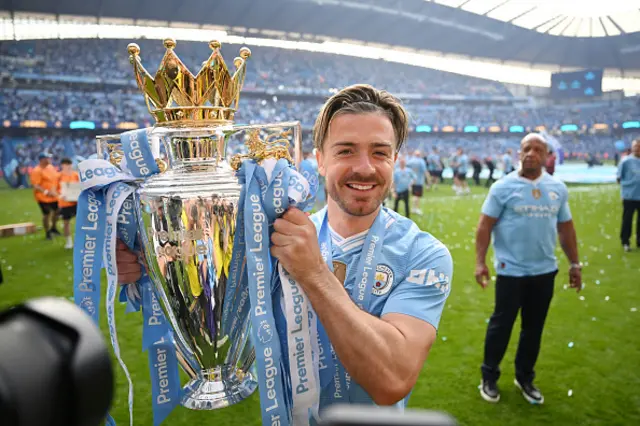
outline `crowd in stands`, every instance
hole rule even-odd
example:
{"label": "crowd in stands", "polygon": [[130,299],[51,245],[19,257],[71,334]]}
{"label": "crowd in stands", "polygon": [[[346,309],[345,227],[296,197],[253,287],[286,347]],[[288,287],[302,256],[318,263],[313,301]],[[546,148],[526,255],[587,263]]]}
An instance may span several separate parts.
{"label": "crowd in stands", "polygon": [[[42,120],[49,122],[90,121],[115,123],[125,121],[152,121],[142,94],[133,85],[133,77],[124,40],[37,40],[0,43],[0,75],[4,76],[0,90],[0,118],[4,121]],[[299,120],[307,130],[311,128],[325,97],[333,89],[356,83],[369,83],[397,94],[489,96],[511,96],[506,88],[500,83],[422,68],[369,59],[259,47],[254,50],[244,86],[245,90],[268,89],[274,94],[242,95],[235,122],[245,124],[266,123]],[[594,102],[582,105],[560,105],[535,107],[525,104],[501,104],[485,101],[481,105],[461,101],[455,104],[432,101],[405,100],[412,127],[427,125],[434,127],[454,126],[457,132],[470,125],[486,129],[492,126],[509,127],[515,125],[532,128],[541,125],[551,128],[565,124],[591,127],[594,123],[619,124],[625,121],[640,120],[640,103],[634,100]],[[407,150],[420,149],[424,151],[437,146],[445,157],[459,147],[476,156],[498,155],[510,147],[516,151],[521,134],[454,134],[447,136],[427,134],[409,140]],[[33,166],[40,151],[52,153],[54,165],[64,156],[86,158],[96,151],[93,137],[58,136],[53,137],[44,132],[39,136],[10,140],[19,163],[25,167]],[[621,138],[609,135],[565,134],[558,136],[568,158],[592,154],[613,156],[614,142]],[[80,78],[120,79],[120,83],[90,88],[77,82],[64,85],[30,86],[25,90],[24,79],[35,74]],[[206,43],[179,42],[176,51],[192,72],[197,72],[201,63],[211,53]],[[165,51],[161,41],[141,40],[140,45],[143,62],[153,75]],[[240,46],[222,46],[229,67]],[[310,135],[305,133],[305,143],[308,150],[311,146]],[[6,76],[22,77],[23,83],[18,87],[15,79]],[[289,91],[289,96],[275,94]],[[10,141],[5,135],[3,142]]]}
{"label": "crowd in stands", "polygon": [[[511,96],[509,91],[500,83],[444,72],[378,60],[356,58],[344,56],[261,47],[255,47],[247,70],[245,89],[267,89],[278,88],[303,93],[322,91],[326,94],[329,89],[343,87],[357,82],[368,83],[395,93],[420,93],[424,95],[452,94],[481,97],[486,96]],[[11,74],[19,73],[87,77],[95,77],[107,80],[117,79],[133,82],[133,74],[127,51],[127,40],[38,40],[34,41],[4,42],[0,45],[0,66],[3,72]],[[202,63],[211,53],[207,43],[178,41],[175,51],[192,73],[197,73]],[[154,75],[166,50],[160,40],[139,40],[142,62],[150,73]],[[233,70],[233,58],[238,56],[240,45],[226,45],[221,48],[228,66]]]}
{"label": "crowd in stands", "polygon": [[[586,125],[590,127],[595,123],[605,123],[609,125],[640,119],[640,107],[633,101],[621,101],[614,103],[602,102],[586,106],[533,108],[501,105],[474,105],[462,103],[453,105],[427,105],[422,103],[410,102],[406,104],[414,126],[422,124],[441,127],[452,126],[459,128],[469,125],[481,127],[519,125],[533,128],[541,124],[551,128],[565,124]],[[135,91],[89,92],[63,92],[39,90],[25,90],[5,89],[0,91],[0,117],[4,120],[18,120],[71,121],[79,120],[116,122],[127,121],[143,122],[151,119],[142,94]],[[278,99],[276,95],[269,98],[246,97],[241,98],[239,111],[236,115],[236,122],[249,124],[299,120],[307,127],[312,126],[323,100],[306,100]]]}

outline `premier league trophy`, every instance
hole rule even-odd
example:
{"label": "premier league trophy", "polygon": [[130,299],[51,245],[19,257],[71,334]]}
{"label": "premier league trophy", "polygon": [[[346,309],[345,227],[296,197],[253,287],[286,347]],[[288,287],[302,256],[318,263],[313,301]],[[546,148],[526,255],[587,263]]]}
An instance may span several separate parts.
{"label": "premier league trophy", "polygon": [[[246,71],[246,62],[251,53],[248,48],[240,48],[240,56],[234,59],[235,73],[230,73],[220,53],[220,42],[209,42],[212,53],[196,76],[191,73],[174,52],[176,41],[167,38],[163,43],[167,50],[154,77],[141,65],[139,45],[129,44],[128,50],[138,86],[144,94],[148,108],[157,123],[149,134],[149,140],[158,141],[166,148],[166,161],[161,159],[156,145],[154,156],[160,172],[137,182],[134,203],[138,224],[138,234],[148,274],[154,285],[159,304],[172,329],[178,361],[191,380],[185,387],[181,403],[187,408],[201,410],[225,407],[247,398],[257,388],[257,379],[252,369],[255,359],[255,351],[250,339],[250,303],[247,289],[230,287],[230,274],[246,275],[246,264],[239,259],[232,265],[232,257],[236,235],[245,230],[235,229],[242,187],[236,173],[244,159],[249,158],[259,163],[266,159],[301,159],[301,130],[298,122],[258,125],[235,125],[233,121]],[[130,168],[138,161],[136,155],[127,157],[109,137],[98,138],[98,155],[123,169]]]}

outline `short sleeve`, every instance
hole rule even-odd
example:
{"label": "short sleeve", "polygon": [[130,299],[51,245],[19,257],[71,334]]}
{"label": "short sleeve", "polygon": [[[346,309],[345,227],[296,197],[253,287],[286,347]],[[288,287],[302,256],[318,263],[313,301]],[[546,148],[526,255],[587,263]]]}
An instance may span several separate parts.
{"label": "short sleeve", "polygon": [[568,201],[568,197],[569,197],[567,188],[565,187],[563,191],[563,201],[558,213],[558,222],[561,223],[567,222],[571,220],[572,216],[569,205]]}
{"label": "short sleeve", "polygon": [[31,174],[30,176],[30,180],[32,185],[40,185],[42,181],[42,178],[41,173],[39,169],[34,169]]}
{"label": "short sleeve", "polygon": [[394,286],[386,302],[381,316],[391,313],[398,313],[408,315],[427,322],[437,330],[446,300],[449,295],[451,282],[453,275],[453,265],[452,258],[446,247],[426,234],[421,234],[416,240],[412,249],[413,255],[407,269],[407,275],[405,279]]}
{"label": "short sleeve", "polygon": [[498,192],[495,185],[493,185],[490,190],[483,204],[481,212],[485,215],[490,217],[497,218],[501,215],[504,207],[503,203],[500,199]]}

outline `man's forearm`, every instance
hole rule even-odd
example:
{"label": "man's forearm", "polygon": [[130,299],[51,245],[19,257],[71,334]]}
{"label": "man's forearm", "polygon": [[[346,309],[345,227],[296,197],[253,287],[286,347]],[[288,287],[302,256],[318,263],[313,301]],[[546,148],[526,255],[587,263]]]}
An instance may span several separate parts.
{"label": "man's forearm", "polygon": [[574,226],[572,224],[563,227],[559,232],[559,238],[561,246],[570,263],[575,264],[579,263],[579,259],[576,234]]}
{"label": "man's forearm", "polygon": [[486,256],[490,242],[491,234],[491,230],[484,226],[479,226],[476,232],[476,264],[484,264],[486,261]]}
{"label": "man's forearm", "polygon": [[[404,397],[403,391],[406,381],[410,379],[413,369],[410,362],[406,359],[405,340],[401,332],[392,325],[363,311],[355,305],[337,278],[327,269],[323,276],[308,278],[316,282],[307,284],[300,282],[324,327],[336,353],[348,373],[372,398],[378,405],[390,405]],[[414,359],[419,354],[413,354]],[[324,285],[318,285],[319,281]]]}

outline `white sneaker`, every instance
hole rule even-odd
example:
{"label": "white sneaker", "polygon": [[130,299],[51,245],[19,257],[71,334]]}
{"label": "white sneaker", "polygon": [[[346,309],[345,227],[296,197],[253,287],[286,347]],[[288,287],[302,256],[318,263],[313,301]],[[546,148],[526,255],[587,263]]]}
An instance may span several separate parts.
{"label": "white sneaker", "polygon": [[630,245],[623,245],[624,252],[631,252],[631,248]]}
{"label": "white sneaker", "polygon": [[68,238],[65,244],[64,248],[67,249],[73,249],[73,240],[70,238]]}

